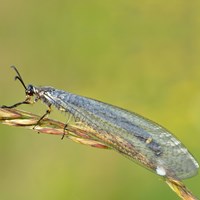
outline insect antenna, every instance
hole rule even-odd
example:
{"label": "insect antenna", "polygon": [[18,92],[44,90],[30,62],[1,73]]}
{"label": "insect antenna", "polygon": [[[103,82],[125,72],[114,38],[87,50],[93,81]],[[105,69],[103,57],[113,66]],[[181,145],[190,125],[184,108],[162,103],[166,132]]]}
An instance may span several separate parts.
{"label": "insect antenna", "polygon": [[28,90],[20,74],[15,66],[11,66],[11,68],[13,68],[17,74],[17,76],[15,76],[15,80],[16,80],[18,79],[21,83],[25,89],[25,92],[27,97],[24,101],[16,103],[16,104],[10,106],[6,106],[4,105],[1,107],[6,108],[14,108],[20,105],[25,104],[31,104],[32,102],[30,100],[30,94],[29,95],[28,92],[30,93],[30,91],[29,92]]}
{"label": "insect antenna", "polygon": [[11,66],[11,68],[13,68],[17,74],[17,76],[15,76],[15,80],[17,80],[18,79],[21,83],[25,89],[26,91],[27,89],[27,88],[20,74],[15,66]]}

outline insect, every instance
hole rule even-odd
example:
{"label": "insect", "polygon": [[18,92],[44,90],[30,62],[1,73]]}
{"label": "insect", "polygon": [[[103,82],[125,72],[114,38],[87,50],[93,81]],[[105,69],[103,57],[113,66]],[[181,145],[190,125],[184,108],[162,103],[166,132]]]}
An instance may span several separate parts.
{"label": "insect", "polygon": [[[30,84],[26,86],[21,76],[16,68],[12,66],[16,73],[15,79],[19,80],[25,89],[26,99],[23,101],[10,106],[3,106],[7,108],[13,108],[23,104],[32,104],[31,100],[33,96],[35,97],[34,102],[40,100],[48,106],[46,113],[39,119],[38,124],[51,112],[51,107],[53,106],[62,111],[69,113],[75,119],[76,123],[79,123],[88,127],[93,131],[88,130],[88,134],[92,135],[92,138],[96,141],[102,142],[111,148],[126,156],[159,175],[165,177],[171,177],[178,180],[185,179],[196,175],[199,167],[198,163],[183,144],[166,129],[158,124],[135,113],[100,101],[78,95],[51,87],[46,86],[44,87],[37,87]],[[67,133],[67,124],[65,125],[63,136]]]}

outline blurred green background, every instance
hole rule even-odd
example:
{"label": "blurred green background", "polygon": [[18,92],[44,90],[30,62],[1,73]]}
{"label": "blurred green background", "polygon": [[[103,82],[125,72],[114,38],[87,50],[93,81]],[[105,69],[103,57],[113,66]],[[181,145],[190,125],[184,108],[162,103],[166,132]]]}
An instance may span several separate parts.
{"label": "blurred green background", "polygon": [[[37,85],[49,85],[116,105],[139,113],[163,125],[173,132],[188,148],[200,162],[200,38],[200,1],[162,1],[154,0],[150,1],[110,0],[95,1],[33,0],[27,1],[23,0],[13,1],[1,1],[0,14],[0,104],[10,105],[24,99],[24,90],[19,83],[13,81],[15,74],[8,66],[13,65],[17,66],[23,77],[25,82]],[[68,140],[61,141],[59,137],[37,134],[33,131],[4,126],[0,124],[0,200],[7,200],[36,200],[51,200],[58,199],[81,200],[102,199],[106,200],[135,199],[179,199],[159,177],[137,165],[113,151],[101,150],[74,143]],[[200,198],[200,175],[183,182]],[[21,108],[39,114],[43,114],[46,106],[39,103],[33,106],[22,106]],[[51,117],[60,120],[66,120],[55,108]]]}

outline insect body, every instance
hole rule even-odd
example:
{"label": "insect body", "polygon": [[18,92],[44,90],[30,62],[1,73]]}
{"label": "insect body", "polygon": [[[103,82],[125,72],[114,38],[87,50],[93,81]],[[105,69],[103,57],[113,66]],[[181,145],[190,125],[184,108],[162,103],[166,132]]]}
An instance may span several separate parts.
{"label": "insect body", "polygon": [[[160,125],[137,114],[112,105],[108,104],[92,99],[49,87],[36,87],[30,84],[26,87],[19,73],[15,67],[13,67],[19,76],[14,77],[21,82],[25,89],[27,99],[23,101],[8,107],[11,108],[18,106],[21,104],[29,104],[31,96],[35,96],[35,101],[42,100],[49,108],[39,121],[43,119],[46,115],[50,113],[50,109],[52,105],[56,107],[59,110],[70,113],[74,117],[76,121],[89,127],[94,131],[87,133],[95,140],[101,142],[131,159],[137,162],[143,166],[153,171],[160,176],[170,177],[178,179],[184,179],[196,175],[199,166],[193,157],[178,139],[175,138],[170,132]],[[67,125],[65,127],[67,130]]]}

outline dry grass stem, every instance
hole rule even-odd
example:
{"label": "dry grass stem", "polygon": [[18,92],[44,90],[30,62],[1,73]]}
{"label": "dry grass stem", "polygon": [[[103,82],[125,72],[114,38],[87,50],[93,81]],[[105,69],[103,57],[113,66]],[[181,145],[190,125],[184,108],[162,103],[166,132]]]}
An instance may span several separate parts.
{"label": "dry grass stem", "polygon": [[[43,119],[38,125],[37,123],[41,116],[40,116],[27,112],[21,110],[4,108],[0,108],[0,122],[3,124],[11,126],[27,128],[27,129],[31,129],[37,132],[42,133],[56,135],[60,136],[60,138],[63,136],[64,132],[64,128],[65,124],[61,122],[47,118]],[[66,137],[76,142],[83,144],[89,145],[93,147],[102,148],[108,148],[106,145],[97,141],[89,135],[88,136],[88,132],[92,133],[92,129],[90,128],[77,123],[78,124],[70,124],[67,126],[67,130],[65,132],[65,137]]]}
{"label": "dry grass stem", "polygon": [[170,187],[181,199],[186,200],[198,200],[198,198],[193,195],[186,187],[181,181],[173,179],[174,178],[166,178],[166,182]]}

